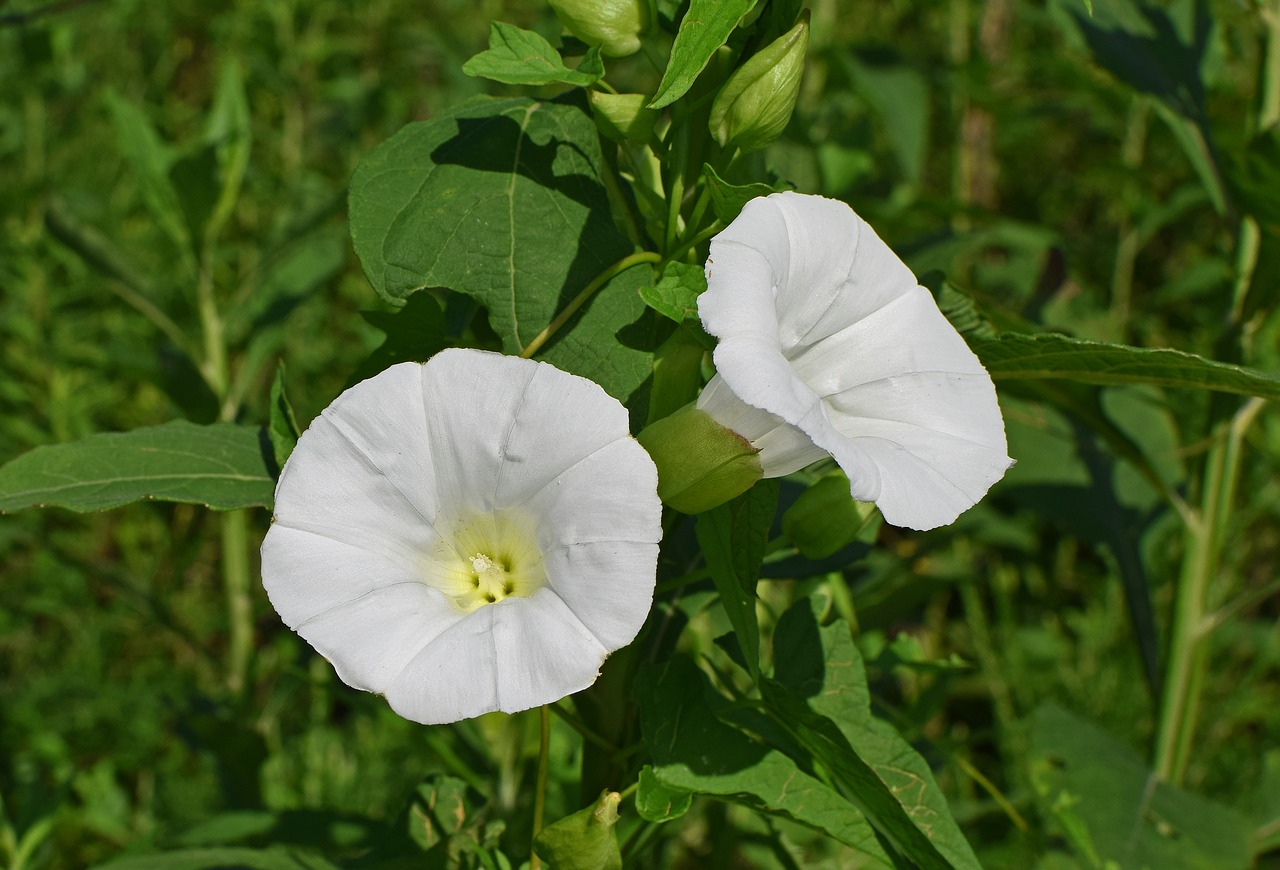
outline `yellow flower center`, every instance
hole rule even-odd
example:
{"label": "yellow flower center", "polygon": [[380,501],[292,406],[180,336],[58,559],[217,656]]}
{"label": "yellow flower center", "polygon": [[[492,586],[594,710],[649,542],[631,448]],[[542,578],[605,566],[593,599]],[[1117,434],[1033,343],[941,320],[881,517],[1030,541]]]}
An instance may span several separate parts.
{"label": "yellow flower center", "polygon": [[442,540],[428,557],[424,572],[425,581],[448,595],[460,609],[469,612],[509,597],[528,597],[545,584],[546,575],[541,552],[536,541],[533,522],[525,516],[508,513],[478,517],[456,524],[447,540]]}

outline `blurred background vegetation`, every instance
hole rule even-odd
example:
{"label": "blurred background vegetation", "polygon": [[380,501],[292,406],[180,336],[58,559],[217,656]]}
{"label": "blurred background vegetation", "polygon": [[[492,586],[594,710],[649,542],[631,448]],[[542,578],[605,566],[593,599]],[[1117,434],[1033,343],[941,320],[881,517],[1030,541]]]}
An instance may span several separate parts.
{"label": "blurred background vegetation", "polygon": [[[220,407],[144,300],[181,328],[193,325],[192,268],[153,217],[129,151],[138,112],[162,138],[193,235],[214,207],[207,128],[222,81],[239,76],[249,108],[251,145],[240,194],[205,263],[232,312],[228,325],[240,421],[263,421],[276,359],[287,359],[292,400],[303,425],[333,399],[383,336],[356,312],[382,310],[353,256],[344,221],[346,184],[359,159],[400,127],[495,86],[463,75],[460,64],[484,47],[490,19],[558,35],[552,12],[534,0],[377,0],[357,5],[289,0],[172,4],[103,0],[89,3],[0,3],[0,462],[43,444],[185,418],[210,423]],[[0,853],[12,867],[76,868],[154,845],[223,841],[238,812],[274,812],[273,840],[324,841],[337,853],[375,839],[427,773],[450,772],[492,799],[515,855],[525,854],[536,727],[501,714],[436,730],[398,720],[379,698],[348,690],[254,590],[255,648],[247,688],[229,687],[222,666],[228,641],[213,515],[190,505],[142,504],[107,513],[29,512],[0,518]],[[1266,232],[1251,306],[1231,316],[1237,217],[1215,206],[1213,189],[1159,102],[1109,70],[1080,4],[1050,0],[844,3],[814,0],[810,56],[800,105],[785,137],[768,150],[768,166],[803,191],[847,199],[920,274],[939,268],[1001,316],[1092,338],[1174,347],[1277,371],[1277,250]],[[1050,699],[1106,728],[1146,756],[1156,716],[1144,646],[1159,656],[1183,547],[1183,528],[1153,487],[1098,438],[1032,391],[1002,388],[1016,468],[985,502],[950,528],[922,536],[885,529],[875,550],[842,571],[886,716],[927,751],[977,852],[992,867],[1031,867],[1061,836],[1032,800],[1027,715]],[[1273,590],[1280,544],[1280,420],[1266,412],[1252,430],[1223,560],[1218,603],[1242,602],[1214,636],[1202,721],[1185,784],[1266,824],[1280,806],[1280,612]],[[1220,154],[1243,154],[1258,95],[1263,24],[1249,2],[1160,6],[1176,33],[1157,45],[1169,85],[1200,106]],[[1138,445],[1169,488],[1192,487],[1208,422],[1224,412],[1204,395],[1127,388],[1083,389],[1072,400]],[[776,850],[746,853],[722,808],[691,815],[652,866],[775,866]],[[572,733],[558,733],[548,819],[577,809]],[[764,596],[781,610],[793,595],[782,563]],[[960,666],[898,667],[883,650],[899,637],[898,653]],[[1193,51],[1200,8],[1210,17],[1202,56]],[[1155,615],[1144,630],[1131,602],[1146,597]],[[801,865],[840,860],[815,846]]]}

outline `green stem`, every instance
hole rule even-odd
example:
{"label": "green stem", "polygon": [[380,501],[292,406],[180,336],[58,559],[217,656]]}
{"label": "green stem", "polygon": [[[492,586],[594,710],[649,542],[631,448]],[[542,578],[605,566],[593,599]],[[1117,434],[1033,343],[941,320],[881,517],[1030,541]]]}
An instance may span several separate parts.
{"label": "green stem", "polygon": [[1206,599],[1211,580],[1217,572],[1243,455],[1243,438],[1264,403],[1254,399],[1244,405],[1229,424],[1218,431],[1207,459],[1200,517],[1191,527],[1191,540],[1179,580],[1170,645],[1170,657],[1162,699],[1155,751],[1155,769],[1158,776],[1175,784],[1183,780],[1190,757],[1190,750],[1198,717],[1207,662],[1208,635],[1221,621],[1206,613],[1209,603]]}
{"label": "green stem", "polygon": [[220,520],[222,559],[222,570],[229,625],[229,645],[227,667],[227,683],[232,693],[238,695],[246,689],[248,667],[253,645],[252,630],[253,625],[248,533],[248,513],[245,509],[221,513]]}
{"label": "green stem", "polygon": [[535,794],[534,798],[533,821],[530,846],[531,850],[529,870],[540,870],[542,863],[533,844],[543,825],[543,820],[546,788],[548,775],[550,722],[548,705],[544,705],[539,708],[540,733],[539,756]]}
{"label": "green stem", "polygon": [[519,355],[523,358],[528,359],[538,352],[545,344],[596,292],[615,276],[637,264],[661,262],[662,257],[654,252],[637,252],[623,258],[606,269],[595,278],[536,336],[523,349]]}

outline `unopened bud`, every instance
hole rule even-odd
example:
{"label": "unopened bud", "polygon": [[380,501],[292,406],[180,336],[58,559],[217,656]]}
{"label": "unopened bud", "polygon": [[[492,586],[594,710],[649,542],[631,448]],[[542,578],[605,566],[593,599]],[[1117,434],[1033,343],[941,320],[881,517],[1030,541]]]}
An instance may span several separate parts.
{"label": "unopened bud", "polygon": [[709,125],[711,132],[722,146],[735,145],[745,152],[763,148],[778,137],[786,127],[797,100],[808,40],[808,18],[807,13],[794,28],[753,56],[733,73],[718,93],[710,111]]}
{"label": "unopened bud", "polygon": [[643,94],[613,94],[593,90],[588,92],[596,124],[602,135],[614,141],[625,140],[641,143],[649,142],[659,114],[658,110],[645,108],[650,98]]}
{"label": "unopened bud", "polygon": [[561,22],[570,33],[587,44],[600,46],[602,54],[611,57],[626,57],[639,50],[643,34],[649,29],[652,18],[650,7],[652,0],[547,0]]}
{"label": "unopened bud", "polygon": [[691,403],[673,414],[648,425],[637,437],[653,459],[658,471],[658,495],[666,505],[687,514],[697,514],[722,504],[742,493],[762,477],[762,468],[757,455],[759,451],[738,434],[726,428]]}

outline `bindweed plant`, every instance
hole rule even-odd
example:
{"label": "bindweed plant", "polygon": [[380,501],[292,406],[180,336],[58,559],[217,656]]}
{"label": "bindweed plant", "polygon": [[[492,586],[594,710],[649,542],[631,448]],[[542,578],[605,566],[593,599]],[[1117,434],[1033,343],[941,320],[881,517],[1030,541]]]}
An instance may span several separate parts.
{"label": "bindweed plant", "polygon": [[[556,36],[499,21],[461,71],[497,91],[442,107],[362,152],[346,197],[351,250],[385,310],[365,316],[386,338],[367,358],[348,363],[312,421],[294,413],[289,315],[342,267],[324,203],[290,216],[275,248],[230,270],[225,244],[251,165],[253,120],[242,66],[223,64],[201,134],[174,146],[121,94],[104,101],[143,206],[171,251],[174,292],[162,291],[57,195],[44,202],[44,226],[178,353],[184,380],[168,391],[184,419],[34,447],[0,467],[0,510],[104,511],[147,500],[218,511],[216,559],[223,597],[220,710],[197,739],[218,748],[228,805],[187,831],[116,837],[109,867],[688,867],[1251,867],[1280,847],[1280,756],[1271,751],[1248,777],[1250,803],[1228,801],[1194,762],[1215,717],[1207,709],[1217,637],[1258,627],[1276,584],[1245,576],[1228,552],[1246,528],[1262,529],[1254,574],[1274,565],[1274,493],[1240,511],[1250,449],[1279,456],[1263,402],[1280,397],[1275,296],[1280,267],[1280,4],[1237,10],[1257,48],[1250,106],[1228,138],[1215,126],[1204,81],[1217,37],[1207,4],[1053,3],[1035,10],[1122,87],[1129,113],[1120,160],[1136,174],[1154,117],[1190,178],[1160,209],[1120,211],[1104,328],[1074,321],[1054,243],[1010,222],[981,235],[971,224],[1000,210],[989,183],[991,118],[957,87],[955,110],[965,137],[949,214],[919,194],[927,175],[919,74],[833,45],[836,3],[789,0],[551,0]],[[1087,635],[1096,624],[1019,616],[1016,587],[1033,599],[1072,582],[1078,550],[1065,539],[1088,541],[1110,584],[1106,606],[1133,666],[1110,692],[1138,710],[1141,750],[1030,681],[1087,684],[1086,668],[1053,658],[1065,634]],[[362,711],[356,760],[412,782],[408,796],[388,782],[376,813],[264,797],[266,724],[305,687],[315,715],[282,745]],[[1138,255],[1165,222],[1198,208],[1232,259],[1219,278],[1166,291],[1212,333],[1196,350],[1139,342]],[[904,180],[890,191],[858,186],[866,156],[840,137],[840,79],[855,83],[878,113]],[[57,863],[53,820],[8,797],[0,807],[0,850],[13,868]],[[872,227],[877,214],[968,251],[945,261],[927,245],[897,252]],[[1013,3],[992,0],[980,47],[996,62]],[[995,251],[1035,259],[1034,286],[1021,286]],[[996,716],[965,717],[980,681]],[[321,320],[302,344],[330,343],[343,327]],[[311,753],[302,779],[323,781],[326,755]],[[80,794],[113,793],[110,769]],[[405,745],[427,747],[427,759],[387,757]],[[968,42],[954,40],[952,63],[967,62]],[[967,33],[968,2],[949,10]]]}

